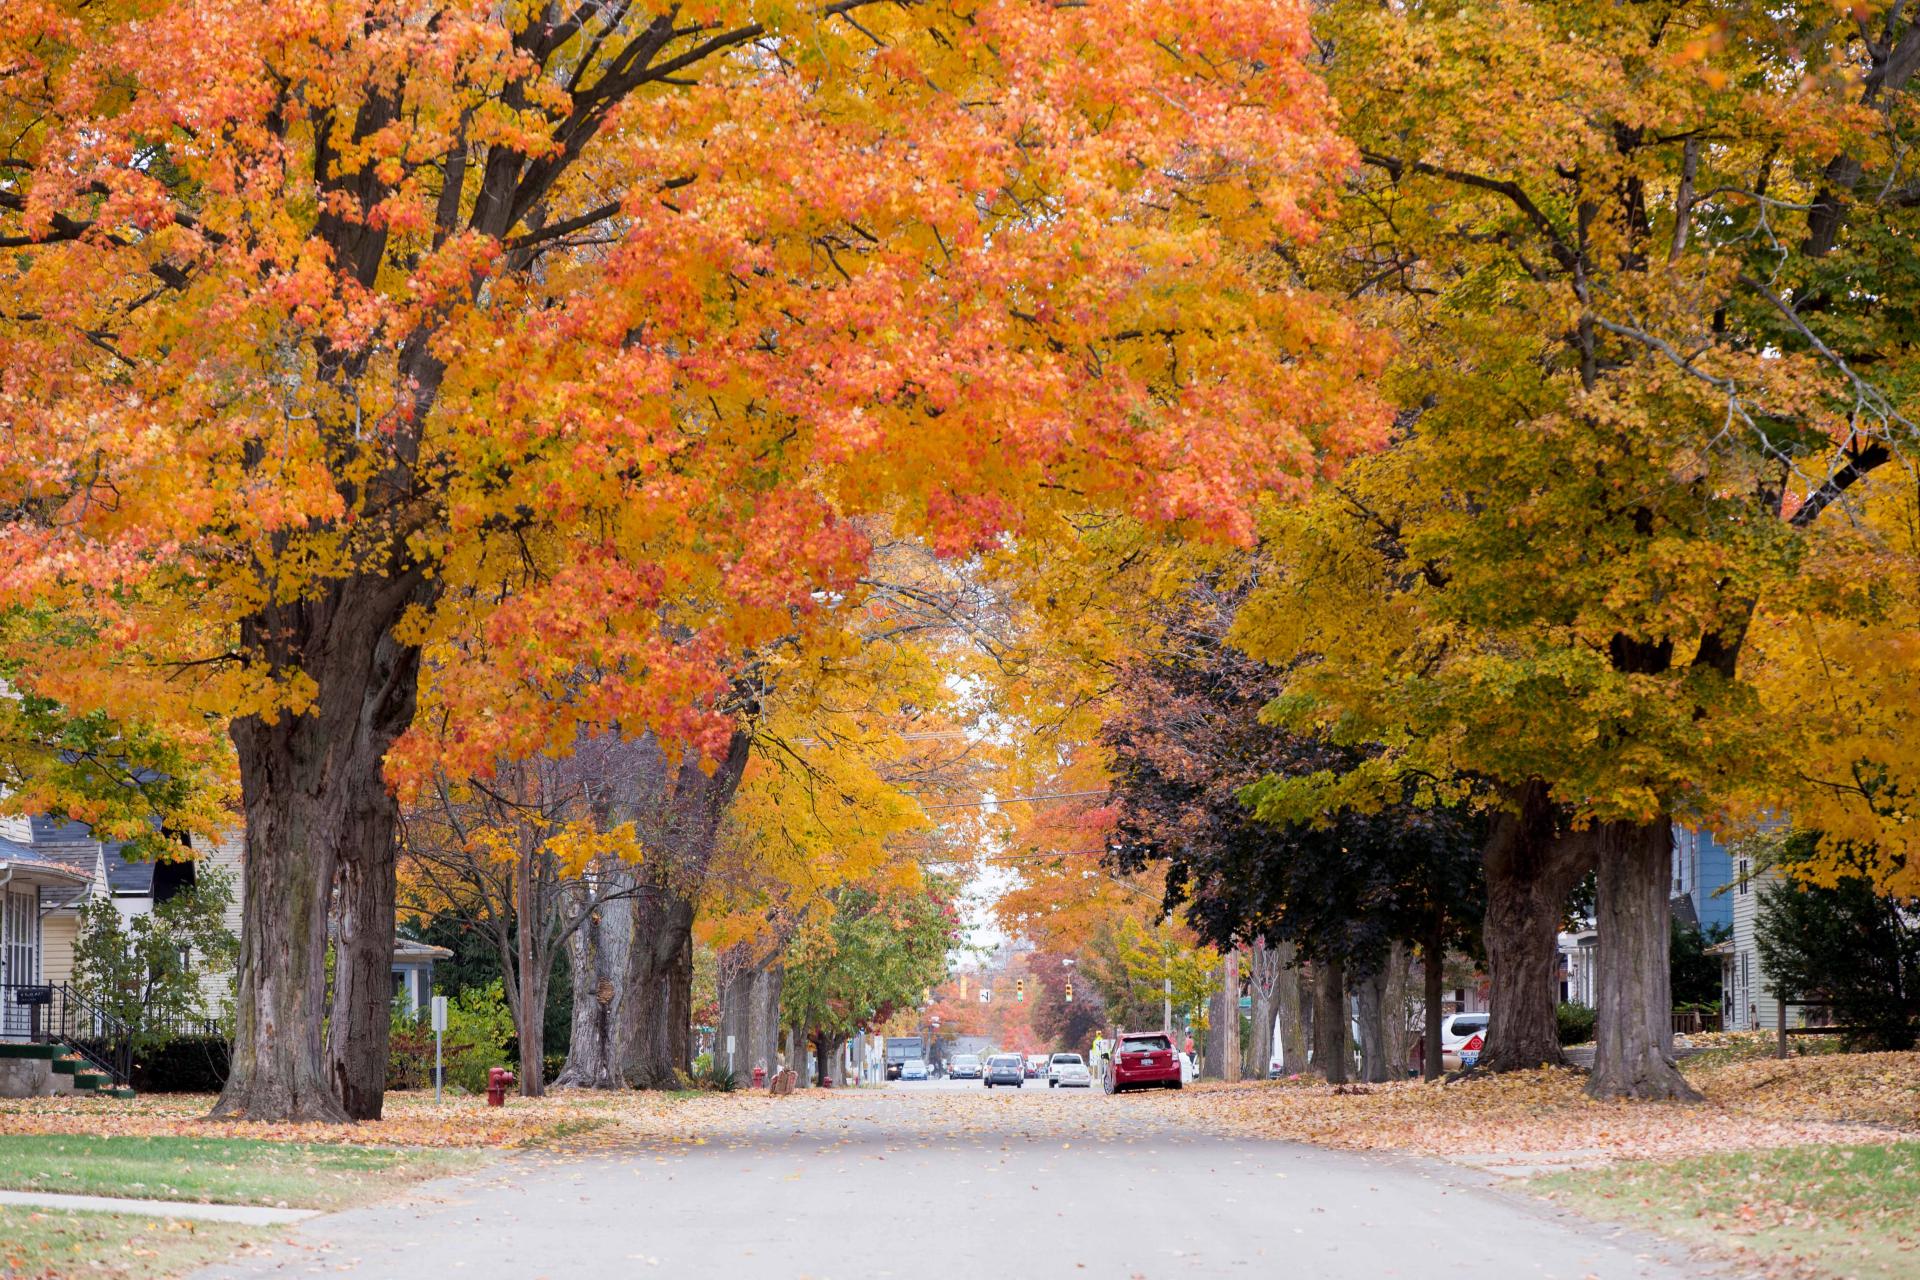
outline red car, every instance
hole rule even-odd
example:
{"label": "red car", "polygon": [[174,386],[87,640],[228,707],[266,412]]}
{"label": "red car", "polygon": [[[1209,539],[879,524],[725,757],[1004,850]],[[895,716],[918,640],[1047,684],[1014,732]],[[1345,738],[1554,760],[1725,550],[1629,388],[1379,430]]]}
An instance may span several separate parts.
{"label": "red car", "polygon": [[1180,1089],[1182,1081],[1181,1062],[1168,1034],[1162,1032],[1122,1033],[1118,1034],[1107,1075],[1106,1092],[1116,1093],[1135,1088],[1162,1087]]}

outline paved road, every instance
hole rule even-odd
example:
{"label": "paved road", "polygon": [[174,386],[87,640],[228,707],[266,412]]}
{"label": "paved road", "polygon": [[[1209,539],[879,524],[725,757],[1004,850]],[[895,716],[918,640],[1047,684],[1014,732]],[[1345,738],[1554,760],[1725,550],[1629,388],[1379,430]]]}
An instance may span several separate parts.
{"label": "paved road", "polygon": [[707,1142],[580,1158],[517,1157],[474,1174],[432,1184],[404,1199],[305,1222],[275,1254],[203,1273],[205,1280],[312,1274],[440,1280],[584,1280],[652,1274],[705,1280],[1019,1275],[1026,1278],[1276,1276],[1329,1280],[1470,1276],[1501,1280],[1678,1280],[1691,1273],[1629,1237],[1617,1237],[1520,1195],[1494,1190],[1483,1176],[1419,1161],[1169,1131],[1139,1099],[1029,1087],[1018,1091],[939,1082],[760,1101],[739,1109],[750,1118]]}

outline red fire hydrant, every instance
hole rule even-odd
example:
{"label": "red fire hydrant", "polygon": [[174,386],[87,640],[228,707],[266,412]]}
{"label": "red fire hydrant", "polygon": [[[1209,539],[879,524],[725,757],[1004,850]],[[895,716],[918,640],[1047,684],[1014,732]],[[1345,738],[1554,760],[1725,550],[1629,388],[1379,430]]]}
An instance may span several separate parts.
{"label": "red fire hydrant", "polygon": [[496,1067],[488,1069],[487,1097],[488,1105],[494,1107],[503,1107],[507,1089],[516,1084],[516,1078],[513,1072],[506,1068]]}
{"label": "red fire hydrant", "polygon": [[762,1066],[754,1066],[752,1070],[752,1084],[755,1089],[765,1088],[766,1080],[766,1068]]}

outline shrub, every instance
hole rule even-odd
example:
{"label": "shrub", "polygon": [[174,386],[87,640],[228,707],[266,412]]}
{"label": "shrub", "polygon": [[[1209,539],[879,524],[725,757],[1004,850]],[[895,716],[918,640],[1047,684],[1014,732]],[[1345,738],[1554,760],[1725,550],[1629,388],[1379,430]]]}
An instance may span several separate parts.
{"label": "shrub", "polygon": [[1592,1007],[1579,1003],[1561,1002],[1556,1009],[1559,1044],[1564,1045],[1582,1044],[1592,1040],[1595,1033],[1597,1014]]}
{"label": "shrub", "polygon": [[223,1038],[207,1036],[181,1036],[144,1048],[134,1060],[132,1084],[137,1091],[144,1093],[200,1093],[219,1092],[224,1086],[230,1071],[230,1043]]}
{"label": "shrub", "polygon": [[1915,1020],[1920,1012],[1920,901],[1879,892],[1868,878],[1853,875],[1830,885],[1778,883],[1765,890],[1758,909],[1757,942],[1761,963],[1776,989],[1790,999],[1829,1000],[1835,1023],[1857,1029],[1844,1038],[1847,1049],[1908,1050],[1916,1044]]}
{"label": "shrub", "polygon": [[[476,1093],[485,1090],[488,1068],[513,1064],[508,1050],[514,1039],[512,1020],[500,981],[468,989],[449,999],[447,1027],[443,1034],[442,1051],[446,1086]],[[396,1002],[390,1033],[387,1087],[394,1090],[431,1088],[436,1036],[425,1018],[415,1018]]]}

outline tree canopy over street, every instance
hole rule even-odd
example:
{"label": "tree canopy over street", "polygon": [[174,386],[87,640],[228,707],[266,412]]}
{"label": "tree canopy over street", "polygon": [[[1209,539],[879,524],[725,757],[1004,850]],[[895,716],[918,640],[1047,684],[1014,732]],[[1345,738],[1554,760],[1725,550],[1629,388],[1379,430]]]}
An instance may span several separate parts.
{"label": "tree canopy over street", "polygon": [[[998,1035],[1080,1048],[1093,1019],[1064,995],[1074,973],[1102,1022],[1207,1031],[1206,1073],[1347,1072],[1351,1023],[1370,1079],[1403,1076],[1416,1004],[1428,1077],[1440,1075],[1443,978],[1485,974],[1485,1072],[1561,1064],[1559,930],[1571,913],[1594,933],[1592,1096],[1697,1100],[1674,1052],[1671,907],[1675,826],[1791,848],[1771,952],[1809,990],[1847,917],[1897,948],[1915,898],[1920,510],[1913,474],[1918,20],[1903,0],[1761,8],[1719,0],[1503,0],[1477,7],[1277,2],[429,0],[13,0],[0,19],[0,761],[7,811],[77,819],[138,857],[237,840],[242,922],[222,1118],[331,1122],[381,1117],[390,1065],[397,915],[479,939],[516,1030],[523,1088],[676,1089],[725,1041],[751,1066],[829,1062],[851,1037],[960,1018],[975,916],[1037,952],[1032,1006],[993,1016]],[[1900,998],[1875,1042],[1912,1044]]]}

